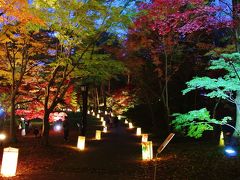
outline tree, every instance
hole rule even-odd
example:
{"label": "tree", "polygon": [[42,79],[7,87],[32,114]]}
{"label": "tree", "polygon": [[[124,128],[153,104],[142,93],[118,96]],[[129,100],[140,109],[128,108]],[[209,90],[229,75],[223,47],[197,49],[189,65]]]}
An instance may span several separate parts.
{"label": "tree", "polygon": [[41,53],[44,49],[42,43],[37,40],[34,33],[29,32],[25,25],[20,23],[17,25],[7,25],[3,27],[5,34],[1,35],[0,54],[0,70],[1,86],[7,90],[3,96],[10,98],[10,105],[9,103],[10,109],[10,140],[16,143],[16,131],[15,110],[18,104],[21,104],[29,100],[25,99],[20,100],[22,95],[20,88],[21,89],[27,81],[31,80],[31,76],[38,65],[39,62],[35,58],[36,55]]}
{"label": "tree", "polygon": [[214,29],[221,28],[223,23],[216,18],[216,14],[219,10],[218,8],[211,5],[202,0],[193,0],[189,1],[175,0],[157,0],[147,4],[141,4],[140,7],[141,12],[135,20],[134,24],[129,31],[130,34],[128,44],[130,50],[129,57],[130,61],[133,53],[134,57],[138,56],[140,67],[142,62],[151,60],[155,67],[155,71],[158,76],[157,80],[159,85],[159,92],[156,93],[165,110],[167,125],[169,122],[169,116],[171,111],[170,100],[171,99],[169,86],[172,79],[178,71],[183,63],[189,60],[188,55],[194,56],[195,59],[199,58],[197,53],[193,54],[202,46],[213,47],[211,40],[208,39],[210,32]]}
{"label": "tree", "polygon": [[[83,83],[83,79],[88,76],[86,72],[82,71],[82,64],[87,64],[87,62],[91,62],[104,64],[104,61],[94,61],[93,57],[96,44],[103,33],[117,25],[121,22],[123,23],[127,21],[128,17],[120,13],[123,8],[117,8],[112,5],[113,1],[92,1],[70,1],[69,3],[65,3],[65,1],[36,1],[35,5],[42,14],[46,16],[44,17],[48,23],[48,27],[51,32],[50,36],[54,37],[58,40],[54,42],[49,50],[55,56],[51,59],[46,58],[43,62],[44,65],[42,71],[39,72],[39,77],[41,77],[41,83],[45,84],[44,94],[42,94],[44,107],[43,128],[42,132],[43,136],[43,143],[47,146],[49,135],[49,115],[64,98],[69,87],[77,80],[81,83]],[[100,70],[93,72],[96,74]]]}
{"label": "tree", "polygon": [[220,98],[228,101],[235,104],[236,108],[236,122],[234,127],[227,122],[232,119],[229,117],[224,117],[221,121],[210,117],[210,114],[205,108],[203,109],[191,111],[185,114],[179,114],[181,113],[172,114],[177,117],[175,119],[172,123],[177,130],[182,130],[186,127],[188,127],[188,135],[195,137],[201,137],[203,132],[206,130],[213,130],[213,124],[225,125],[230,126],[234,129],[233,137],[240,138],[240,108],[239,104],[240,100],[240,81],[239,77],[240,63],[240,53],[233,53],[229,54],[222,54],[218,60],[212,60],[210,65],[209,70],[224,70],[225,74],[217,78],[205,77],[194,77],[191,81],[187,82],[187,89],[183,90],[183,94],[185,94],[196,89],[204,89],[205,93],[204,96],[211,98]]}

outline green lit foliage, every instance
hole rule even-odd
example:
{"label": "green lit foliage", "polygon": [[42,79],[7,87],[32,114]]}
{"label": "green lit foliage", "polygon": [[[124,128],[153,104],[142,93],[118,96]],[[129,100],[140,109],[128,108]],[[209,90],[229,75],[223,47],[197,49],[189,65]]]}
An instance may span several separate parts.
{"label": "green lit foliage", "polygon": [[236,106],[237,115],[236,119],[236,123],[235,127],[231,126],[232,125],[227,124],[227,120],[231,120],[231,117],[225,117],[221,120],[218,120],[210,118],[210,113],[206,109],[202,109],[197,111],[191,111],[185,114],[174,114],[175,118],[172,123],[177,130],[182,130],[185,126],[188,131],[188,135],[192,137],[201,137],[203,131],[208,130],[213,130],[211,124],[217,124],[222,125],[224,124],[230,126],[235,130],[233,135],[239,137],[240,127],[240,115],[239,111],[240,95],[240,80],[238,76],[240,73],[240,53],[233,53],[231,54],[222,54],[219,59],[210,61],[210,65],[209,70],[224,70],[224,74],[218,78],[202,77],[196,77],[185,84],[187,84],[187,88],[181,92],[185,94],[193,90],[200,89],[205,91],[204,96],[211,98],[218,98],[223,99],[235,104]]}
{"label": "green lit foliage", "polygon": [[191,137],[198,138],[200,138],[205,130],[213,130],[213,128],[212,124],[216,124],[223,125],[227,124],[227,121],[232,119],[230,118],[232,117],[224,117],[223,119],[219,120],[214,119],[210,117],[210,115],[209,111],[205,108],[202,108],[204,109],[189,111],[190,112],[183,114],[179,113],[175,113],[172,115],[176,117],[172,124],[175,128],[178,131],[182,131],[183,133],[186,129],[187,131],[187,135]]}

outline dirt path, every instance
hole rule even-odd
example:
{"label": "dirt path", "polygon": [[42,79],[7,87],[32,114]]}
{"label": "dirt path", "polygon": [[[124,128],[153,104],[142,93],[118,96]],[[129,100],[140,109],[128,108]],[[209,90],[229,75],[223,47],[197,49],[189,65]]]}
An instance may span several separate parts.
{"label": "dirt path", "polygon": [[[21,167],[28,166],[25,171],[20,168],[16,177],[11,179],[24,179],[55,180],[63,179],[70,180],[78,179],[85,180],[92,180],[96,179],[101,180],[120,180],[149,179],[144,174],[144,170],[141,166],[141,149],[140,138],[135,135],[135,130],[129,130],[125,125],[120,123],[118,127],[110,128],[108,133],[102,134],[102,140],[95,140],[93,134],[89,134],[86,143],[86,150],[82,151],[78,151],[75,147],[76,137],[76,132],[71,132],[70,142],[64,143],[62,139],[62,134],[56,134],[51,139],[56,145],[47,150],[45,149],[39,150],[37,146],[35,149],[41,151],[39,156],[30,154],[24,159],[24,163],[20,163]],[[38,158],[38,165],[30,160]],[[102,129],[98,124],[94,127],[97,129]],[[40,163],[47,164],[41,166]],[[32,163],[32,166],[29,164]]]}

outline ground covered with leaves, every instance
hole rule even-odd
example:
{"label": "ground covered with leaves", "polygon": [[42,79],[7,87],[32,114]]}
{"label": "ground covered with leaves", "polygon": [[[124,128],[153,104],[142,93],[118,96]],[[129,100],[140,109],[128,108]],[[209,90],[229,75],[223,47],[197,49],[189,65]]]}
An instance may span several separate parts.
{"label": "ground covered with leaves", "polygon": [[[239,179],[240,175],[240,162],[239,157],[227,157],[223,154],[222,149],[217,146],[205,142],[189,141],[180,141],[175,138],[159,156],[158,160],[149,161],[145,162],[141,160],[141,138],[135,135],[135,129],[130,130],[121,122],[118,127],[111,127],[109,132],[102,135],[102,140],[95,140],[95,129],[101,130],[100,122],[96,120],[95,123],[89,124],[89,129],[86,142],[86,150],[80,151],[76,148],[77,138],[77,131],[73,128],[70,132],[70,136],[69,141],[64,142],[62,132],[51,132],[50,137],[50,145],[47,147],[42,147],[40,138],[35,138],[31,131],[27,136],[23,137],[19,136],[19,141],[14,147],[19,147],[19,159],[16,176],[10,179],[31,179],[38,180],[65,179],[69,180],[73,179],[92,180],[97,179],[108,180],[132,180],[153,179],[154,173],[154,168],[156,165],[156,179],[162,180],[171,179],[232,179],[230,180]],[[154,156],[158,145],[162,144],[162,140],[154,139]]]}

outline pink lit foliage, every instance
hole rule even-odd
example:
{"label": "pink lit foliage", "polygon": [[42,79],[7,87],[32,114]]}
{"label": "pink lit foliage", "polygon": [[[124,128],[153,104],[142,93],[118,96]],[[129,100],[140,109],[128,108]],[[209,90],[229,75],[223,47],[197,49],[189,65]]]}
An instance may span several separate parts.
{"label": "pink lit foliage", "polygon": [[151,4],[143,4],[139,7],[146,12],[138,18],[135,23],[136,27],[142,27],[144,24],[151,28],[152,31],[156,31],[160,36],[165,36],[172,32],[176,33],[182,36],[198,31],[204,30],[205,31],[212,31],[210,30],[223,27],[230,26],[230,22],[226,20],[217,18],[216,13],[221,11],[221,8],[219,7],[207,5],[204,0],[156,0]]}

